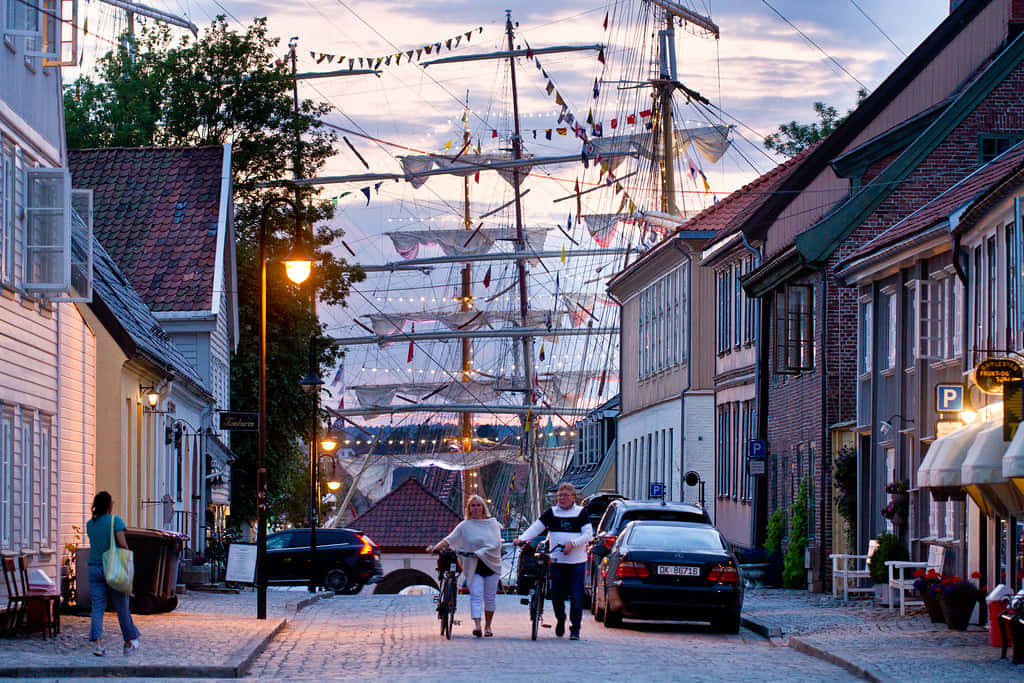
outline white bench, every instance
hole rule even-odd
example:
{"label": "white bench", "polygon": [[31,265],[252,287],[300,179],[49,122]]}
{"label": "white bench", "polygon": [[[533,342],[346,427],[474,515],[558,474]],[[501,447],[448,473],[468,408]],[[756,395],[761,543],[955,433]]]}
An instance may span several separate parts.
{"label": "white bench", "polygon": [[914,578],[905,576],[905,569],[914,569],[933,570],[937,573],[941,574],[943,567],[945,550],[942,546],[933,545],[929,547],[928,562],[894,561],[888,561],[884,564],[888,567],[890,594],[890,608],[895,608],[895,603],[898,595],[901,615],[905,615],[907,606],[924,605],[923,600],[917,599],[906,600],[906,591],[914,591]]}
{"label": "white bench", "polygon": [[869,542],[867,555],[847,554],[831,554],[833,595],[838,596],[841,587],[844,603],[848,603],[850,593],[873,593],[873,585],[865,586],[860,585],[862,580],[870,581],[870,572],[868,568],[868,562],[879,544],[873,538]]}

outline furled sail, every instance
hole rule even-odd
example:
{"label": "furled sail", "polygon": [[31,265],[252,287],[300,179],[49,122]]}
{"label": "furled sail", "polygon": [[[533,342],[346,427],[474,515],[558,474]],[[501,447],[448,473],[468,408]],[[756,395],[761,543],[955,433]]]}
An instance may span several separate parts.
{"label": "furled sail", "polygon": [[[451,230],[417,230],[385,233],[391,240],[397,252],[403,259],[410,260],[417,257],[420,246],[436,245],[440,247],[447,257],[454,257],[489,253],[497,241],[515,239],[515,231],[511,229],[481,229],[474,231],[453,229]],[[524,231],[528,250],[540,251],[551,228],[532,228]]]}
{"label": "furled sail", "polygon": [[[421,174],[435,167],[447,170],[453,175],[461,177],[472,175],[481,170],[486,170],[486,166],[495,162],[505,162],[511,160],[512,156],[506,153],[492,154],[484,154],[468,153],[456,159],[437,155],[410,155],[400,157],[403,171],[409,183],[415,188],[422,187],[431,176]],[[517,169],[503,168],[495,169],[507,183],[512,184],[516,170],[519,172],[520,182],[529,174],[532,167],[528,164],[522,164]],[[523,159],[529,160],[530,155],[524,155]]]}
{"label": "furled sail", "polygon": [[[615,171],[627,155],[637,155],[650,159],[657,159],[661,157],[661,138],[648,132],[602,137],[590,140],[596,154],[607,160],[610,168]],[[710,163],[716,163],[730,146],[729,135],[732,127],[725,125],[716,125],[698,128],[675,128],[675,157],[683,155],[692,143]]]}

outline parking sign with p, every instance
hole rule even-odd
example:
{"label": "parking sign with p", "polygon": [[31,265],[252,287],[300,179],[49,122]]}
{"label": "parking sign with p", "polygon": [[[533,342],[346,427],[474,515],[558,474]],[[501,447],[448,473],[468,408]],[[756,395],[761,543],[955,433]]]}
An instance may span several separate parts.
{"label": "parking sign with p", "polygon": [[936,411],[941,413],[944,412],[959,412],[963,410],[964,400],[964,388],[962,384],[958,383],[936,384]]}

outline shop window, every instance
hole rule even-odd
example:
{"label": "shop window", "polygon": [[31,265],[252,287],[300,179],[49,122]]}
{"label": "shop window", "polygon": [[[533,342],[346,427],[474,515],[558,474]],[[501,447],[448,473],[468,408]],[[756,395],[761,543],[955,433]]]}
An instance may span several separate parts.
{"label": "shop window", "polygon": [[776,374],[798,374],[802,371],[813,369],[813,291],[810,285],[788,285],[781,290],[776,291],[774,299],[774,330],[775,334],[774,365]]}

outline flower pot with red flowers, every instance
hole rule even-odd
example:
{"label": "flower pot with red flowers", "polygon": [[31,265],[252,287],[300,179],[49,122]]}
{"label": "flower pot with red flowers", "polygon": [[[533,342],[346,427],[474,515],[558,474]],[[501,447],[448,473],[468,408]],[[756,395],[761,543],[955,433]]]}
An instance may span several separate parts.
{"label": "flower pot with red flowers", "polygon": [[983,593],[970,581],[956,576],[944,576],[934,588],[938,594],[941,607],[945,620],[949,628],[955,630],[966,630],[974,608],[983,597]]}
{"label": "flower pot with red flowers", "polygon": [[914,572],[914,586],[918,594],[921,596],[929,616],[932,623],[944,623],[945,620],[939,600],[938,593],[931,590],[941,582],[941,577],[933,568],[926,571],[920,568]]}

